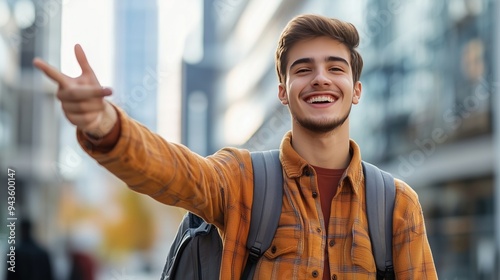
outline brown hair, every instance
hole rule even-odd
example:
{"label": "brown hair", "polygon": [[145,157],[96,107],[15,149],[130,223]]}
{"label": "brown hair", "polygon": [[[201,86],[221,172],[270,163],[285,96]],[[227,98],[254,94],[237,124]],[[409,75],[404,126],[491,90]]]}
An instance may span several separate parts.
{"label": "brown hair", "polygon": [[288,61],[288,54],[293,45],[302,40],[325,36],[343,43],[349,49],[351,56],[351,66],[354,83],[358,81],[360,77],[363,65],[363,61],[361,56],[356,49],[359,44],[359,35],[355,27],[350,23],[339,20],[318,15],[307,14],[298,16],[291,20],[287,25],[281,34],[277,47],[275,61],[278,78],[280,83],[285,82],[286,78],[286,69]]}

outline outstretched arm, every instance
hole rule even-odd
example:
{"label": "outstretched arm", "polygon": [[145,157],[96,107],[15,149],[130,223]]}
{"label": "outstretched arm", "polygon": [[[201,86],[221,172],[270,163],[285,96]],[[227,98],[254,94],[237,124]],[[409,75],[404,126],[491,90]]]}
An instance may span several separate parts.
{"label": "outstretched arm", "polygon": [[95,138],[100,138],[109,133],[117,121],[117,113],[111,104],[103,98],[112,94],[111,89],[102,87],[89,63],[83,50],[80,45],[75,45],[75,55],[82,71],[81,75],[75,78],[69,77],[37,57],[33,62],[34,66],[43,71],[47,76],[58,84],[57,98],[61,101],[62,108],[67,119],[80,130],[89,135]]}
{"label": "outstretched arm", "polygon": [[[209,222],[223,228],[225,221],[224,212],[226,208],[237,209],[241,206],[238,199],[232,199],[230,204],[226,202],[227,197],[248,196],[248,191],[253,188],[240,186],[251,186],[252,182],[246,179],[251,172],[251,164],[248,152],[242,152],[236,149],[220,151],[215,155],[205,158],[194,153],[185,146],[169,142],[129,117],[120,109],[104,99],[111,94],[111,90],[101,86],[88,62],[81,46],[75,45],[75,54],[82,71],[81,75],[75,78],[69,77],[40,59],[35,59],[33,64],[59,85],[57,97],[61,102],[65,114],[69,121],[78,127],[77,135],[80,145],[91,157],[134,190],[147,195],[163,203],[184,208],[197,214]],[[120,133],[115,133],[117,126]],[[244,209],[250,209],[245,204]]]}

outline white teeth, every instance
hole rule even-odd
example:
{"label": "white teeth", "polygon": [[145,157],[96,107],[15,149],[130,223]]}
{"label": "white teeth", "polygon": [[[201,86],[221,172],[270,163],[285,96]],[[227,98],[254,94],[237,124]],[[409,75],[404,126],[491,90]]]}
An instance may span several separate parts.
{"label": "white teeth", "polygon": [[307,103],[312,104],[312,103],[323,102],[327,102],[331,103],[335,101],[335,99],[331,96],[315,96],[307,100]]}

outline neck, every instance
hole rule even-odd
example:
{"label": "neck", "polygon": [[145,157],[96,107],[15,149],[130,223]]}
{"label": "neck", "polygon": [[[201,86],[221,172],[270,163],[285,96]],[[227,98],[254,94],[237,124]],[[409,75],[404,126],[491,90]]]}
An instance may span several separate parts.
{"label": "neck", "polygon": [[349,139],[349,123],[347,119],[344,124],[332,131],[325,133],[318,133],[312,132],[304,128],[297,124],[292,124],[292,145],[298,154],[306,160],[309,164],[323,168],[334,169],[345,169],[349,165],[351,157],[349,152],[350,148]]}

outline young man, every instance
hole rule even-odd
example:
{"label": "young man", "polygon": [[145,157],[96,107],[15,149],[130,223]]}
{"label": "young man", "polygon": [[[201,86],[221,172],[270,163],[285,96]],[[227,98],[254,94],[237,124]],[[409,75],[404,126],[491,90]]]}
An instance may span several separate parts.
{"label": "young man", "polygon": [[[255,279],[376,279],[376,269],[369,238],[365,205],[365,187],[359,147],[349,137],[349,115],[352,104],[359,103],[362,89],[359,79],[363,63],[356,49],[360,40],[357,31],[350,23],[315,15],[303,15],[295,18],[286,26],[280,38],[276,54],[276,66],[279,79],[278,96],[282,104],[289,107],[292,118],[292,129],[283,138],[280,149],[280,157],[283,167],[284,183],[283,206],[278,228],[272,244],[260,260],[256,269]],[[246,242],[250,220],[253,184],[251,163],[249,151],[233,148],[225,148],[206,158],[192,152],[184,146],[168,142],[131,119],[122,110],[103,99],[112,93],[110,89],[101,87],[81,48],[77,45],[74,52],[83,71],[80,77],[70,78],[40,60],[35,60],[34,64],[60,85],[57,94],[67,118],[77,127],[77,136],[84,150],[99,163],[127,183],[130,188],[166,204],[181,207],[193,212],[219,228],[224,242],[224,249],[221,267],[221,279],[239,279],[247,257]],[[394,268],[397,279],[437,279],[431,251],[427,239],[422,211],[416,193],[404,182],[396,179],[396,196],[393,223],[393,246]]]}

